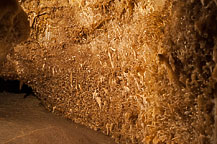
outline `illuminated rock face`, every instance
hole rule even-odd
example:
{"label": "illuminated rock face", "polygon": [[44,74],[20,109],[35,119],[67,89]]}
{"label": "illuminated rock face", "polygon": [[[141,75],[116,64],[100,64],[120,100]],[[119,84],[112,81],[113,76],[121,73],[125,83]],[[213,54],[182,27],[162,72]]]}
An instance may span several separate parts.
{"label": "illuminated rock face", "polygon": [[[211,71],[215,66],[216,60],[212,60],[214,50],[216,46],[215,38],[216,22],[212,23],[217,15],[215,1],[207,1],[202,5],[200,0],[184,1],[177,1],[173,4],[169,1],[160,1],[126,0],[120,1],[88,0],[62,1],[32,0],[25,0],[22,4],[30,19],[30,24],[32,28],[30,39],[26,42],[14,48],[14,53],[8,56],[10,60],[5,63],[4,69],[0,75],[6,78],[15,77],[32,87],[36,94],[50,111],[59,113],[72,120],[100,131],[115,138],[118,143],[200,143],[206,141],[211,144],[214,124],[213,111],[213,98],[215,94],[215,81],[211,78],[216,78],[216,70]],[[161,4],[166,6],[157,9]],[[207,26],[211,24],[213,29]]]}
{"label": "illuminated rock face", "polygon": [[0,67],[6,58],[6,56],[13,48],[13,46],[19,43],[24,40],[26,40],[28,36],[30,31],[28,19],[27,15],[25,13],[19,5],[17,1],[15,0],[1,0],[0,3]]}

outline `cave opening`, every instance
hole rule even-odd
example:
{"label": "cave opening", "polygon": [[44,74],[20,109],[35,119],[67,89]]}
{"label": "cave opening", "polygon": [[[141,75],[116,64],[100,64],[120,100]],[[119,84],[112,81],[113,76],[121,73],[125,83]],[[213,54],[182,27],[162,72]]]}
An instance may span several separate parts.
{"label": "cave opening", "polygon": [[9,93],[20,94],[24,94],[24,98],[25,98],[30,95],[31,95],[35,96],[33,92],[31,87],[30,87],[26,84],[21,81],[17,80],[5,80],[5,79],[0,77],[0,93],[6,92]]}

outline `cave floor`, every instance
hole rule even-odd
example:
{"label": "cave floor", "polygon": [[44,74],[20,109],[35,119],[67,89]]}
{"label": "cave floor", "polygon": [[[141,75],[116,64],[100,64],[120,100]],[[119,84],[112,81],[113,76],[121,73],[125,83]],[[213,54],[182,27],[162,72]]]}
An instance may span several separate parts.
{"label": "cave floor", "polygon": [[0,144],[114,144],[114,142],[108,137],[100,133],[94,131],[65,119],[57,116],[49,112],[41,105],[39,100],[32,96],[27,96],[29,97],[24,98],[24,94],[13,94],[4,92],[0,94]]}

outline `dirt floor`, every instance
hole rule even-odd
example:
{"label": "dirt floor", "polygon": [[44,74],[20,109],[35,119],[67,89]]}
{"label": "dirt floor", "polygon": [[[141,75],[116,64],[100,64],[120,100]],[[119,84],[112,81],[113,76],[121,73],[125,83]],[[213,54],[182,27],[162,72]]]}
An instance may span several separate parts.
{"label": "dirt floor", "polygon": [[29,96],[25,98],[24,97],[25,94],[15,94],[3,92],[4,93],[0,93],[0,144],[61,144],[115,144],[112,140],[106,136],[102,134],[89,129],[83,126],[81,126],[65,119],[58,117],[49,112],[47,112],[37,99],[33,96]]}

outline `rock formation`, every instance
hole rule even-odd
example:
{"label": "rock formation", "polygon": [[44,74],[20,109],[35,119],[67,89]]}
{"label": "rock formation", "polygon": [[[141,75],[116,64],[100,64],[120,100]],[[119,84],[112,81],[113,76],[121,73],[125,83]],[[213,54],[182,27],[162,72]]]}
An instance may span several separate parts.
{"label": "rock formation", "polygon": [[0,70],[2,64],[5,60],[8,53],[13,50],[14,45],[15,45],[27,39],[29,35],[30,29],[28,20],[28,16],[26,14],[20,6],[16,0],[1,0],[0,3]]}
{"label": "rock formation", "polygon": [[50,111],[104,133],[112,137],[119,143],[215,143],[215,110],[216,88],[216,60],[217,6],[215,0],[167,1],[160,1],[126,0],[76,0],[72,1],[64,0],[26,0],[20,2],[30,20],[31,31],[30,38],[25,42],[15,47],[14,52],[10,53],[0,75],[6,79],[18,79],[29,85],[45,106]]}

